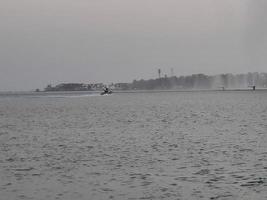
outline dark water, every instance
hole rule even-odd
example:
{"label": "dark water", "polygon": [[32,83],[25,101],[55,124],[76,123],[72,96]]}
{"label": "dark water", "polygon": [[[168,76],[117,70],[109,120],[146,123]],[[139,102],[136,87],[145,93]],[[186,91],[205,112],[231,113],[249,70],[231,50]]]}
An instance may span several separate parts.
{"label": "dark water", "polygon": [[97,199],[101,200],[110,199],[171,199],[192,200],[196,199],[259,200],[267,200],[267,92],[204,92],[133,94],[116,94],[108,96],[101,96],[93,94],[74,94],[64,93],[49,95],[22,94],[18,95],[0,95],[0,199],[6,200],[23,199],[65,199]]}

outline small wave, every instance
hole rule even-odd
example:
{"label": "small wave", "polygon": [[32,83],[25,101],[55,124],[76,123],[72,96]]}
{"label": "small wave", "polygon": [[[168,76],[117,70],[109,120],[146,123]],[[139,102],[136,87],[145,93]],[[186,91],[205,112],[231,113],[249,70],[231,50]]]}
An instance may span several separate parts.
{"label": "small wave", "polygon": [[86,97],[101,96],[100,94],[82,94],[78,95],[50,95],[36,96],[32,98],[45,98],[43,97],[48,98],[77,98]]}
{"label": "small wave", "polygon": [[97,96],[101,96],[100,93],[96,92],[89,92],[91,93],[85,92],[87,93],[83,92],[38,92],[40,93],[32,92],[26,92],[24,93],[14,93],[0,94],[0,97],[17,98],[73,98],[88,97]]}

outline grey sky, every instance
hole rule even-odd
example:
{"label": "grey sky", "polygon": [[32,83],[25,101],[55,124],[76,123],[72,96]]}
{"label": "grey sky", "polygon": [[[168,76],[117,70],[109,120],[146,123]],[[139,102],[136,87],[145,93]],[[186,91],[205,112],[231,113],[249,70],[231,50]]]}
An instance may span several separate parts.
{"label": "grey sky", "polygon": [[220,73],[245,73],[251,71],[266,72],[267,54],[267,0],[261,0],[108,0],[0,0],[0,90],[28,90],[36,88],[42,88],[49,83],[56,84],[62,82],[102,82],[106,83],[115,82],[130,82],[134,79],[145,79],[157,77],[157,69],[161,68],[164,74],[169,74],[172,67],[176,76],[197,73],[215,74]]}

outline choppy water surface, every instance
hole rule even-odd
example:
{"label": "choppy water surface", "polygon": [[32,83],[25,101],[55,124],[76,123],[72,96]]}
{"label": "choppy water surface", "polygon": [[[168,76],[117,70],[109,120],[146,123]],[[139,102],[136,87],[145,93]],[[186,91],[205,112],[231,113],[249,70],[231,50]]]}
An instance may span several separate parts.
{"label": "choppy water surface", "polygon": [[110,199],[122,200],[149,199],[175,199],[188,200],[201,199],[228,200],[232,199],[245,200],[263,200],[267,198],[267,92],[204,92],[136,94],[116,94],[109,96],[83,96],[76,98],[54,98],[43,96],[39,98],[32,98],[28,96],[9,96],[0,98],[0,200],[29,199],[39,200],[66,199],[91,199],[101,200]]}

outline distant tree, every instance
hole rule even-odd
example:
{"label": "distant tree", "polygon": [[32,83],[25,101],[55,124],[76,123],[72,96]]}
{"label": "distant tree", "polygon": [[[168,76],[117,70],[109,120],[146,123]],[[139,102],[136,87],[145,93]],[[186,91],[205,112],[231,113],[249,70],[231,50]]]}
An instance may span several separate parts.
{"label": "distant tree", "polygon": [[46,88],[45,87],[45,91],[53,91],[53,88],[51,84],[48,84]]}

